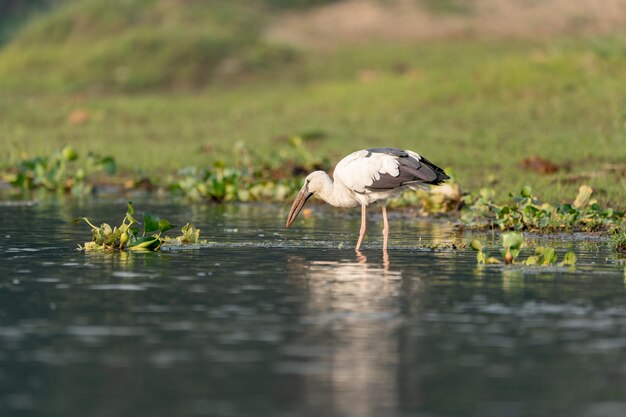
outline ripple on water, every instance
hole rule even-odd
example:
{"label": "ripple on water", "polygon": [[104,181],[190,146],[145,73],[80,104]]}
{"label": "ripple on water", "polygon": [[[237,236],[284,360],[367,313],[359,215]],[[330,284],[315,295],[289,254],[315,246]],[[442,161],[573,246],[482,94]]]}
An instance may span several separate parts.
{"label": "ripple on water", "polygon": [[50,248],[32,248],[28,247],[20,248],[10,247],[5,250],[5,252],[10,253],[29,252],[37,252],[48,249],[52,249]]}
{"label": "ripple on water", "polygon": [[88,289],[97,290],[110,290],[131,291],[143,291],[147,289],[145,286],[134,284],[98,284],[94,285],[90,285]]}
{"label": "ripple on water", "polygon": [[[193,250],[152,256],[77,253],[73,245],[86,237],[51,218],[92,213],[100,221],[116,218],[126,207],[124,202],[29,212],[27,216],[4,216],[4,231],[13,237],[3,240],[0,301],[0,385],[9,383],[14,392],[34,395],[34,414],[45,414],[49,405],[80,415],[78,407],[102,396],[102,414],[114,414],[128,405],[147,404],[167,415],[189,415],[200,409],[206,415],[247,415],[238,407],[246,401],[266,415],[406,415],[521,416],[545,406],[557,410],[550,416],[605,417],[626,415],[626,396],[618,390],[626,377],[626,315],[623,267],[607,263],[608,251],[581,253],[575,272],[561,268],[519,269],[503,266],[478,270],[471,251],[432,251],[427,245],[452,235],[416,221],[394,222],[389,257],[382,256],[380,233],[369,233],[361,259],[352,250],[360,216],[318,216],[299,230],[274,232],[285,223],[276,221],[276,206],[266,218],[259,218],[257,209],[239,215],[237,207],[204,206],[200,209],[171,205],[170,213],[154,210],[181,225],[190,209],[203,234],[216,241]],[[9,403],[1,396],[0,415],[12,415],[31,401],[16,397]],[[141,382],[142,390],[118,390],[130,381]],[[52,390],[43,390],[37,384],[50,380],[59,382]],[[38,230],[22,236],[13,230]],[[172,395],[145,395],[166,391]],[[39,248],[37,242],[55,247]],[[459,399],[450,392],[463,392]]]}
{"label": "ripple on water", "polygon": [[123,278],[140,278],[149,277],[152,275],[150,274],[138,272],[124,271],[116,271],[112,273],[113,278],[114,277]]}
{"label": "ripple on water", "polygon": [[61,281],[57,278],[37,278],[36,280],[37,282],[48,283],[57,283]]}
{"label": "ripple on water", "polygon": [[146,332],[137,327],[111,326],[80,325],[79,325],[67,326],[66,332],[72,336],[87,337],[101,337],[122,336],[120,337],[142,335]]}

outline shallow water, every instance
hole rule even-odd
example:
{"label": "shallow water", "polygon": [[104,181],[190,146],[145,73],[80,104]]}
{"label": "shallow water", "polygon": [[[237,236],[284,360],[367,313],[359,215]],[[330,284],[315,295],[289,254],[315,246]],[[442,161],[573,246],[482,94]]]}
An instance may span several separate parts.
{"label": "shallow water", "polygon": [[542,416],[621,417],[626,415],[626,299],[624,266],[616,263],[604,245],[574,241],[558,242],[560,249],[574,249],[580,258],[576,270],[560,269],[478,268],[471,250],[427,250],[426,245],[454,239],[454,229],[445,223],[418,221],[396,215],[391,218],[391,248],[386,258],[380,249],[380,217],[372,210],[370,229],[361,258],[352,251],[360,221],[359,212],[343,212],[314,206],[309,218],[298,220],[292,229],[283,229],[287,207],[257,205],[237,206],[187,206],[136,202],[137,211],[148,209],[180,225],[190,219],[211,243],[204,248],[143,254],[86,254],[75,250],[76,244],[90,238],[86,225],[71,225],[71,218],[86,215],[97,222],[119,223],[125,211],[125,201],[98,201],[0,207],[0,416],[310,416]]}

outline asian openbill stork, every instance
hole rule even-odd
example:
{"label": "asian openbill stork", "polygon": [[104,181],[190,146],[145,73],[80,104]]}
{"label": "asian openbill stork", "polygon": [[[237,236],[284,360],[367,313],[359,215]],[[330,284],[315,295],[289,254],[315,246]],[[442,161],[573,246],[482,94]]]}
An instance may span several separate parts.
{"label": "asian openbill stork", "polygon": [[386,205],[388,199],[398,195],[405,189],[427,188],[427,185],[438,185],[450,178],[443,170],[422,156],[413,151],[388,148],[372,148],[354,152],[342,159],[336,166],[332,178],[325,171],[315,171],[308,175],[289,212],[286,224],[287,228],[291,225],[307,201],[314,194],[332,206],[347,208],[361,206],[361,225],[359,238],[355,250],[359,251],[366,229],[366,207],[375,202],[381,202],[384,225],[383,230],[383,249],[387,250],[388,238],[388,223]]}

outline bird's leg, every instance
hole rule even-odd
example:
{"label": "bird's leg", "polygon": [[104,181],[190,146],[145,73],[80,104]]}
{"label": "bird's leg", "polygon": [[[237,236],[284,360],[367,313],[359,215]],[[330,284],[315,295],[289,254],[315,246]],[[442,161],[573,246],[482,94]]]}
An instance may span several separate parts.
{"label": "bird's leg", "polygon": [[358,263],[361,264],[366,264],[367,262],[367,258],[360,250],[356,250],[357,260]]}
{"label": "bird's leg", "polygon": [[388,223],[386,207],[385,205],[382,206],[383,224],[383,251],[385,252],[387,251],[388,241],[388,234],[389,230]]}
{"label": "bird's leg", "polygon": [[355,249],[358,252],[360,248],[366,229],[366,206],[362,204],[361,209],[361,225],[359,238]]}

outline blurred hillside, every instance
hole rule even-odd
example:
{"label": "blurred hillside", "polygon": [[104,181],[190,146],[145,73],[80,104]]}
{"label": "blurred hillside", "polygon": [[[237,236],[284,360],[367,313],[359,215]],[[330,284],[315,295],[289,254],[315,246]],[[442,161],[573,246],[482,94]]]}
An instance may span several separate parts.
{"label": "blurred hillside", "polygon": [[27,92],[129,92],[163,90],[194,90],[216,83],[229,84],[298,71],[298,64],[311,49],[322,49],[346,43],[370,41],[416,41],[470,38],[530,38],[615,32],[626,26],[626,0],[394,0],[115,0],[37,0],[33,1],[5,0],[0,3],[0,43],[0,91]]}
{"label": "blurred hillside", "polygon": [[142,0],[117,1],[101,0],[66,0],[38,15],[18,30],[0,52],[0,88],[33,91],[43,90],[60,92],[81,90],[112,91],[136,91],[161,88],[171,89],[192,88],[205,85],[218,75],[226,76],[256,70],[258,66],[270,65],[274,62],[289,60],[290,50],[272,45],[260,40],[269,7],[262,2],[249,2],[224,0],[200,1]]}
{"label": "blurred hillside", "polygon": [[268,30],[270,38],[305,45],[325,46],[330,42],[359,42],[375,40],[406,41],[465,39],[537,39],[553,37],[606,34],[626,30],[626,0],[387,0],[345,0],[304,12],[285,14],[276,19]]}

